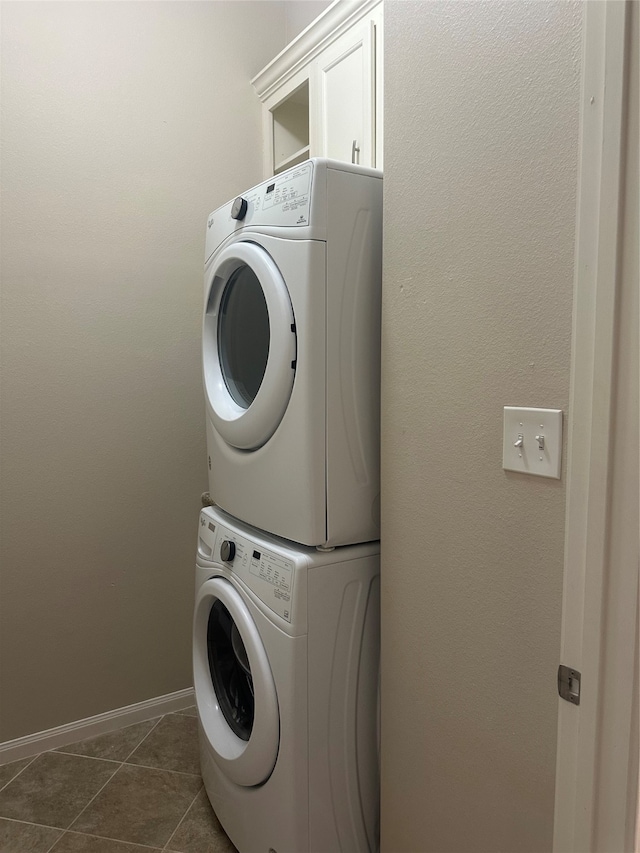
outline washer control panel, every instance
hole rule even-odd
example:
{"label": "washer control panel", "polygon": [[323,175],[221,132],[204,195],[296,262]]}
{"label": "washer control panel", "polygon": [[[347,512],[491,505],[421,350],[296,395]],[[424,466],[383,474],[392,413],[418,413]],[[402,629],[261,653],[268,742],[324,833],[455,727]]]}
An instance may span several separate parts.
{"label": "washer control panel", "polygon": [[273,610],[289,622],[291,621],[291,609],[294,568],[293,562],[279,555],[253,547],[249,563],[251,575],[261,582],[261,586],[265,593],[260,596]]}
{"label": "washer control panel", "polygon": [[272,549],[265,548],[215,520],[207,511],[203,510],[200,515],[198,543],[198,552],[200,557],[228,568],[236,575],[272,610],[288,622],[292,622],[292,612],[294,573],[294,561]]}
{"label": "washer control panel", "polygon": [[235,557],[236,551],[235,543],[231,540],[224,540],[220,547],[220,555],[222,560],[229,563],[233,562]]}

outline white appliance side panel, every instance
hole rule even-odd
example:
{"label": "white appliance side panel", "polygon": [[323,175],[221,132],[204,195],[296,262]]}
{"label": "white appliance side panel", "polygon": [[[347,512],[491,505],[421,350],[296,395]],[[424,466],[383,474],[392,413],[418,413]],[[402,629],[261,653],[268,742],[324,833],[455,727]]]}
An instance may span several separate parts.
{"label": "white appliance side panel", "polygon": [[287,241],[270,237],[255,238],[269,251],[280,269],[289,290],[297,329],[297,363],[293,391],[284,417],[270,440],[258,450],[250,452],[237,450],[224,443],[207,417],[207,441],[210,460],[209,489],[214,502],[235,518],[278,536],[303,544],[313,546],[326,543],[325,431],[325,345],[326,243],[313,241]]}
{"label": "white appliance side panel", "polygon": [[328,168],[327,185],[329,206],[327,256],[327,454],[328,543],[334,546],[378,539],[380,534],[380,332],[382,257],[382,179]]}
{"label": "white appliance side panel", "polygon": [[379,555],[311,569],[308,574],[309,734],[309,826],[311,851],[337,850],[363,853],[376,851],[379,832],[379,786],[377,716],[380,628]]}

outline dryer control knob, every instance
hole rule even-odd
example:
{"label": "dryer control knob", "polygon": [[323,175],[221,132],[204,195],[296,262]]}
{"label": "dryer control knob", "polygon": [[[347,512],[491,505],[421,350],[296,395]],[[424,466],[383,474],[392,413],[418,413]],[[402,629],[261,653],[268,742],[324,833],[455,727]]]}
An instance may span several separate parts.
{"label": "dryer control knob", "polygon": [[220,552],[221,557],[223,561],[228,562],[232,562],[235,556],[236,552],[236,546],[234,542],[228,540],[224,540],[221,545]]}
{"label": "dryer control knob", "polygon": [[241,197],[237,197],[234,201],[231,210],[231,217],[237,220],[241,220],[245,217],[247,210],[247,200]]}

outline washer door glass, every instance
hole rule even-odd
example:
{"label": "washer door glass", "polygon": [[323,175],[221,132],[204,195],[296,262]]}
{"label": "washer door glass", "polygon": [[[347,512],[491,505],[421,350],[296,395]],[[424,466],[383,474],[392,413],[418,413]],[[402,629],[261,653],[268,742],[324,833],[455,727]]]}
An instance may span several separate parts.
{"label": "washer door glass", "polygon": [[218,698],[221,710],[227,722],[236,735],[245,741],[249,740],[253,726],[255,706],[253,680],[247,653],[238,628],[225,605],[218,598],[212,606],[208,622],[207,643],[209,667],[215,692]]}
{"label": "washer door glass", "polygon": [[259,448],[273,435],[284,415],[292,392],[296,363],[296,341],[295,322],[288,290],[276,264],[266,250],[256,243],[241,241],[227,247],[217,256],[207,277],[207,291],[203,329],[203,373],[208,413],[216,430],[228,444],[239,449],[252,450]]}
{"label": "washer door glass", "polygon": [[193,654],[195,695],[204,738],[212,757],[228,778],[242,786],[260,785],[269,778],[278,756],[280,723],[276,689],[268,657],[256,624],[241,594],[230,580],[215,576],[202,584],[197,593],[194,617]]}

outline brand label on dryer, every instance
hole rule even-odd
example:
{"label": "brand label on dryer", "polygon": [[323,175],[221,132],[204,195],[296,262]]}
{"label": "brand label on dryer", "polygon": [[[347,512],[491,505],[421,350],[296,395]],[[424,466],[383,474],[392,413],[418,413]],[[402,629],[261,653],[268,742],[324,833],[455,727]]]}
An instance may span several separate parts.
{"label": "brand label on dryer", "polygon": [[269,606],[284,619],[291,622],[291,600],[293,577],[293,563],[280,556],[260,550],[254,550],[251,557],[250,570],[251,574],[260,579],[271,588],[271,597],[263,599]]}

